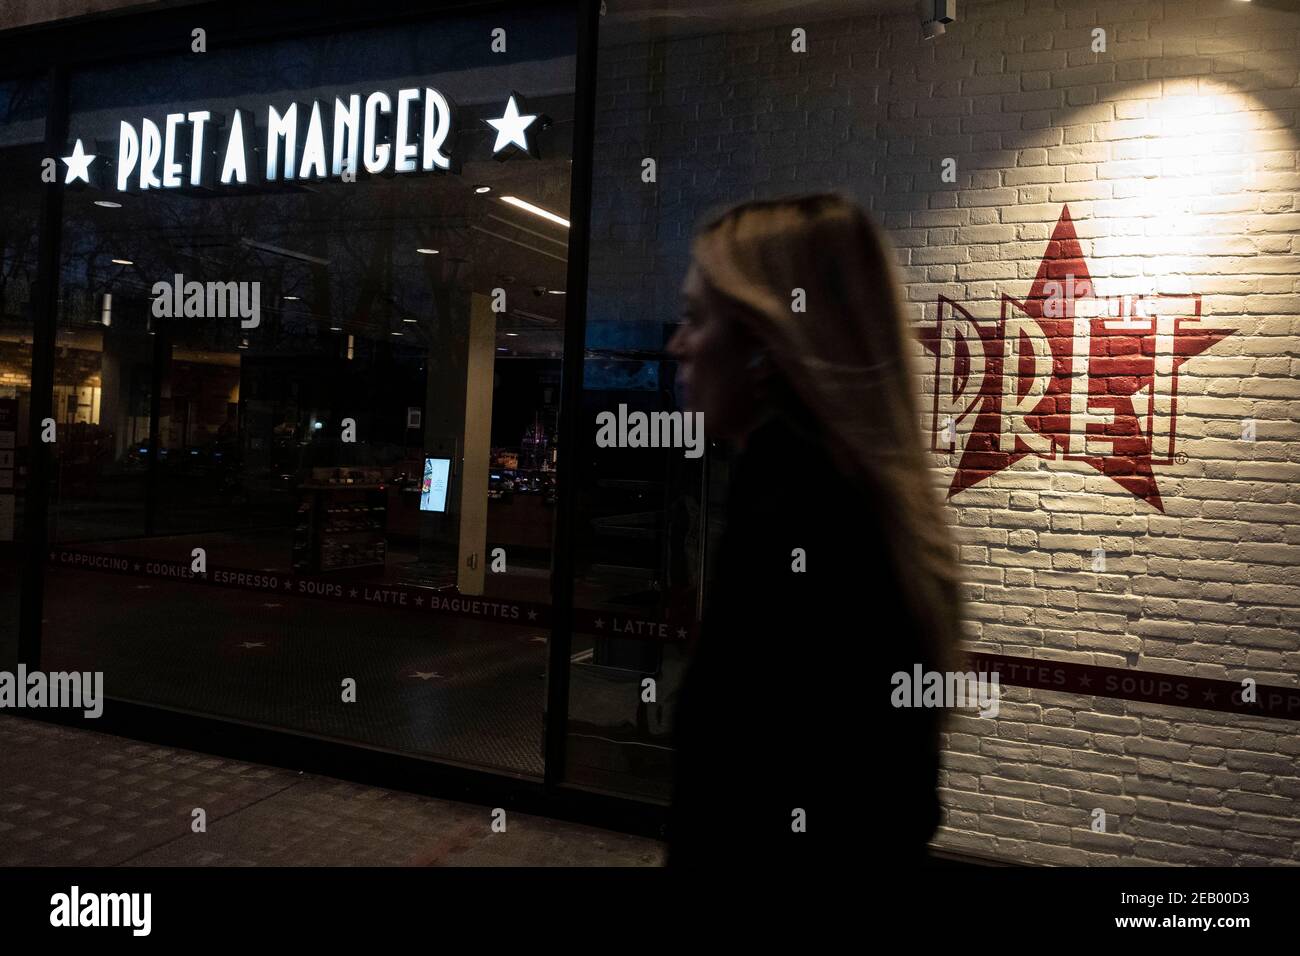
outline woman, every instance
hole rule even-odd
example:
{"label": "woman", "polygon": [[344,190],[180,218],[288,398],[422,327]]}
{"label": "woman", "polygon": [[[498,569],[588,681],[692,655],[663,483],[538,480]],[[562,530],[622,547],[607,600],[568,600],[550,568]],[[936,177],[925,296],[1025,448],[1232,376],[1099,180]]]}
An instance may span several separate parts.
{"label": "woman", "polygon": [[937,796],[939,713],[891,707],[892,673],[946,669],[959,636],[959,589],[950,537],[923,449],[907,331],[884,239],[860,208],[835,194],[743,203],[711,220],[697,233],[684,289],[686,321],[670,342],[691,409],[702,412],[709,439],[726,439],[735,450],[723,534],[704,624],[683,687],[676,718],[677,778],[670,828],[671,867],[821,864],[853,846],[904,862],[921,862],[940,815]]}

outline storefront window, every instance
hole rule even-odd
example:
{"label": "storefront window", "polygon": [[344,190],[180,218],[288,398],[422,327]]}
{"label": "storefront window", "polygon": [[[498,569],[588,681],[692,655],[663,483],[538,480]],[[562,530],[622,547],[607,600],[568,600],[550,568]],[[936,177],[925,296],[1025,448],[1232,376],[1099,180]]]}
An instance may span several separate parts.
{"label": "storefront window", "polygon": [[[676,383],[677,365],[665,349],[680,315],[679,284],[685,269],[689,230],[669,215],[690,195],[725,195],[679,175],[681,150],[690,151],[690,135],[718,132],[705,121],[683,124],[692,110],[680,104],[692,75],[675,56],[665,62],[645,57],[664,53],[661,25],[615,14],[603,21],[597,83],[591,249],[581,421],[585,424],[575,525],[574,592],[578,613],[573,639],[565,775],[571,785],[663,802],[671,796],[673,767],[672,720],[691,641],[697,635],[707,586],[708,555],[719,530],[727,464],[724,450],[701,439],[698,447],[601,447],[595,423],[600,417],[685,413]],[[661,120],[684,137],[667,142],[645,136]],[[654,182],[644,182],[646,157],[655,161]]]}
{"label": "storefront window", "polygon": [[0,80],[0,181],[5,185],[0,191],[0,669],[12,667],[17,659],[21,577],[25,573],[19,552],[27,493],[33,331],[32,300],[37,268],[38,227],[47,89],[41,80]]}
{"label": "storefront window", "polygon": [[570,195],[576,30],[571,10],[532,5],[526,9],[238,47],[75,72],[71,78],[69,149],[97,157],[66,201],[54,405],[60,435],[51,528],[56,550],[46,589],[45,667],[104,670],[108,695],[529,775],[542,774],[541,751]]}

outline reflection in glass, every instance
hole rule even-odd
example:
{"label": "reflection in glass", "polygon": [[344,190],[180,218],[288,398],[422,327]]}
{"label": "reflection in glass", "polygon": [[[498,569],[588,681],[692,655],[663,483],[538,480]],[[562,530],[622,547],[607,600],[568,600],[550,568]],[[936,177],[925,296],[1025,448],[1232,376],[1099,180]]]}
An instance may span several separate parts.
{"label": "reflection in glass", "polygon": [[[59,548],[122,558],[125,578],[60,560],[47,587],[45,646],[49,665],[103,669],[109,694],[528,774],[540,774],[545,632],[498,617],[434,614],[435,598],[463,594],[491,601],[546,601],[549,588],[555,439],[564,299],[535,291],[565,287],[568,230],[501,201],[507,194],[568,215],[574,78],[572,14],[538,6],[510,16],[443,20],[144,61],[73,74],[69,140],[116,162],[125,121],[141,140],[129,192],[89,185],[69,188],[65,211],[55,400],[60,432],[52,534]],[[388,147],[390,172],[422,132],[365,112],[371,90],[423,117],[421,101],[401,91],[445,93],[456,119],[441,148],[456,162],[389,175],[368,175],[365,159]],[[491,117],[501,117],[512,92],[547,124],[531,132],[537,154],[494,158]],[[352,182],[332,169],[334,103],[360,96],[361,168]],[[192,125],[168,137],[168,116],[210,114],[204,143],[215,152],[195,168],[180,146],[197,142]],[[236,115],[247,138],[249,182],[219,176]],[[177,188],[137,189],[153,148],[161,185],[174,139]],[[508,56],[493,54],[480,39],[502,24],[517,38]],[[288,179],[291,161],[315,174],[318,144],[328,175]],[[286,116],[295,102],[301,127],[288,122],[268,141],[267,120]],[[424,480],[432,462],[441,477],[442,508]],[[503,572],[484,573],[492,548],[508,553]],[[232,282],[228,309],[205,307]],[[275,176],[265,177],[268,142],[277,147]],[[346,679],[357,681],[356,703],[340,701]],[[316,102],[331,121],[316,129]]]}
{"label": "reflection in glass", "polygon": [[38,225],[42,188],[39,176],[44,149],[47,90],[44,82],[36,80],[0,80],[0,224],[0,670],[11,670],[17,663],[20,588],[25,569],[19,553],[26,504],[30,442],[31,382],[34,326],[31,305],[37,270]]}

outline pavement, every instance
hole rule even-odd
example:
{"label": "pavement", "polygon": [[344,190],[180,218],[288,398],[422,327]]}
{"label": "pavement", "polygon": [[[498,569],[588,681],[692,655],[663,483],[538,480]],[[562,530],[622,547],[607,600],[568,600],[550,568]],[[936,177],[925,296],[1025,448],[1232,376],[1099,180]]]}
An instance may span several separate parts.
{"label": "pavement", "polygon": [[[659,841],[541,817],[509,813],[504,832],[493,832],[492,808],[389,790],[0,714],[0,866],[661,866],[666,850]],[[205,832],[195,832],[196,810],[204,811]]]}

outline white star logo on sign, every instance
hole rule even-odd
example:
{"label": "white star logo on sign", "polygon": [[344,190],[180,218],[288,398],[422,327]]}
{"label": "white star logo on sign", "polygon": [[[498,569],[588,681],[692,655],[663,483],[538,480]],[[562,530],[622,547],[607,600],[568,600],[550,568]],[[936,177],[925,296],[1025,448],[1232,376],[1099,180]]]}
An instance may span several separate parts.
{"label": "white star logo on sign", "polygon": [[507,147],[513,145],[525,152],[530,152],[526,131],[538,118],[536,114],[521,114],[514,93],[509,98],[504,115],[498,119],[484,120],[498,132],[493,148],[494,157]]}
{"label": "white star logo on sign", "polygon": [[65,185],[70,184],[79,179],[89,185],[89,166],[96,158],[96,154],[89,154],[85,153],[81,139],[77,139],[71,155],[61,159],[68,166],[65,178]]}

